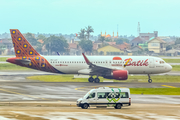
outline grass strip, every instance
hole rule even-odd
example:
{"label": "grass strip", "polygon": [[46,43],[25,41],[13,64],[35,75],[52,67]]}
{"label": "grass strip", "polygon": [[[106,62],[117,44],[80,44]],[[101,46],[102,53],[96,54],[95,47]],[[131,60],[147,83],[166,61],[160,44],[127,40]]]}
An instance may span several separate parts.
{"label": "grass strip", "polygon": [[180,63],[180,59],[162,59],[167,63]]}
{"label": "grass strip", "polygon": [[171,65],[172,67],[172,71],[180,71],[180,65]]}
{"label": "grass strip", "polygon": [[6,71],[7,70],[32,70],[32,69],[24,67],[19,66],[14,64],[8,63],[3,63],[5,64],[0,64],[0,70]]}
{"label": "grass strip", "polygon": [[[154,75],[156,76],[151,76],[151,78],[153,81],[153,83],[179,83],[180,81],[180,76],[176,76],[164,75]],[[136,76],[138,75],[134,76],[129,75],[128,78],[127,82],[147,82],[148,80],[148,76]]]}
{"label": "grass strip", "polygon": [[7,57],[0,57],[0,62],[7,62],[5,61],[9,58]]}
{"label": "grass strip", "polygon": [[[72,75],[41,75],[37,76],[30,76],[26,78],[32,80],[37,80],[47,82],[88,82],[88,78],[74,78],[74,76]],[[155,76],[151,76],[151,77],[153,81],[153,82],[158,83],[179,83],[180,81],[180,76],[172,76],[166,75],[162,76],[159,75]],[[147,84],[148,80],[148,76],[129,76],[128,80],[112,80],[115,82],[146,82]],[[104,79],[106,78],[98,77],[100,78],[100,82],[102,82],[105,80],[111,81],[108,79]]]}
{"label": "grass strip", "polygon": [[130,93],[133,94],[140,94],[155,95],[180,95],[180,88],[130,88]]}
{"label": "grass strip", "polygon": [[[30,76],[26,78],[32,80],[37,80],[47,82],[88,82],[88,78],[74,78],[74,75],[42,75],[38,76]],[[99,82],[102,82],[102,77],[99,77],[101,81]]]}

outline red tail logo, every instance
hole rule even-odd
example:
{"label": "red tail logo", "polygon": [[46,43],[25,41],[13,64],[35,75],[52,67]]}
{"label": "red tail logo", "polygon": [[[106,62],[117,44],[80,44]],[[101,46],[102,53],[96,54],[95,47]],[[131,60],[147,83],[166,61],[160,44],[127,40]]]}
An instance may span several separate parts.
{"label": "red tail logo", "polygon": [[8,62],[22,66],[31,68],[44,71],[59,73],[63,73],[56,69],[42,56],[37,52],[25,38],[20,32],[18,29],[10,29],[12,40],[14,48],[14,49],[16,56],[15,58],[10,58],[6,61]]}

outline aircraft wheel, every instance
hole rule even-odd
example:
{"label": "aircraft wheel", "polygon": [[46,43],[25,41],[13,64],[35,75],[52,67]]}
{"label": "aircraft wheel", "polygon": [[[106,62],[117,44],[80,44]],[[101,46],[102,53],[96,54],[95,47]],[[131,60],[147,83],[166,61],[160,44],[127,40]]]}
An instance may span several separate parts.
{"label": "aircraft wheel", "polygon": [[93,82],[94,81],[93,77],[90,77],[88,80],[89,82]]}
{"label": "aircraft wheel", "polygon": [[149,79],[148,82],[151,83],[152,83],[152,79]]}
{"label": "aircraft wheel", "polygon": [[99,78],[95,78],[94,82],[97,83],[101,82],[100,81],[100,79]]}

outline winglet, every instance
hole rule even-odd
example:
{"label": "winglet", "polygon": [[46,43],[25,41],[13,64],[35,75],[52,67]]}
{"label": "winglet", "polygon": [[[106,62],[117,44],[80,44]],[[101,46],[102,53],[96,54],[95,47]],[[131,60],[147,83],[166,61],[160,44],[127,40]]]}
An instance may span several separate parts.
{"label": "winglet", "polygon": [[90,65],[91,62],[89,60],[85,55],[83,52],[82,54],[87,64]]}
{"label": "winglet", "polygon": [[60,56],[59,52],[57,52],[57,55]]}

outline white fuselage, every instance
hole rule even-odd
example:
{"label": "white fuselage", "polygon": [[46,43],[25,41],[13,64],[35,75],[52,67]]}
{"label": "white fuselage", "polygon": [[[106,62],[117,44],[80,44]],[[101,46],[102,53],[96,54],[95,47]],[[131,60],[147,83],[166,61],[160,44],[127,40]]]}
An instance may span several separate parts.
{"label": "white fuselage", "polygon": [[[131,58],[131,60],[127,65],[125,69],[127,70],[128,70],[129,74],[154,74],[168,72],[172,69],[171,65],[170,65],[165,62],[161,58],[148,56],[121,56],[121,60],[114,60],[112,59],[116,56],[87,56],[87,57],[91,63],[101,66],[111,68],[115,70],[122,69],[124,69],[123,67],[126,62],[126,58],[127,59]],[[55,68],[60,71],[66,74],[80,74],[77,72],[84,69],[88,69],[89,67],[82,56],[44,56],[49,63]]]}

